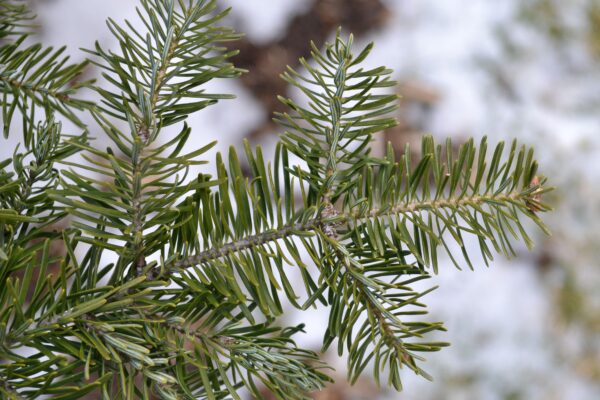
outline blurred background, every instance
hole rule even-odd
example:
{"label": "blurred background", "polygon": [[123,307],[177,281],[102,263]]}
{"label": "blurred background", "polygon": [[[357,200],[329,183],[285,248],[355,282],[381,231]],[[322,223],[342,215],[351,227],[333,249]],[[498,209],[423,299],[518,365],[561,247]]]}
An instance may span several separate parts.
{"label": "blurred background", "polygon": [[[221,8],[234,7],[226,22],[247,35],[232,46],[242,51],[233,61],[249,71],[240,81],[212,83],[212,90],[237,94],[237,100],[220,103],[190,118],[197,148],[214,138],[220,141],[215,151],[225,151],[229,145],[240,146],[243,137],[270,149],[276,141],[278,128],[271,123],[271,112],[279,110],[276,94],[295,96],[278,76],[286,65],[296,66],[298,57],[306,56],[310,39],[320,46],[332,37],[338,26],[356,35],[357,47],[374,40],[376,47],[366,63],[394,68],[400,96],[399,125],[373,144],[377,153],[388,140],[400,151],[409,142],[418,150],[421,136],[430,132],[440,141],[449,136],[458,142],[487,135],[492,143],[513,138],[535,147],[541,171],[557,189],[549,200],[556,210],[544,217],[554,234],[549,238],[536,231],[534,252],[519,248],[519,255],[511,261],[498,256],[492,267],[459,272],[448,263],[432,281],[440,287],[426,298],[433,320],[445,321],[448,331],[436,339],[452,342],[451,347],[430,355],[425,367],[436,380],[429,382],[407,370],[403,374],[405,389],[401,394],[377,389],[368,376],[351,388],[345,385],[344,361],[329,353],[325,357],[336,369],[337,383],[314,397],[321,400],[380,399],[428,400],[432,399],[531,400],[539,399],[600,400],[600,147],[600,0],[445,0],[221,0]],[[118,21],[128,18],[136,25],[135,0],[29,0],[38,16],[39,34],[34,39],[55,46],[67,45],[74,61],[86,57],[78,48],[91,48],[97,39],[106,49],[116,46],[104,22],[108,16]],[[289,313],[283,323],[307,322],[307,334],[297,337],[301,345],[319,350],[327,314]],[[4,158],[13,153],[10,145],[0,150]],[[87,76],[98,77],[100,71],[90,66]],[[103,146],[101,134],[92,132]]]}

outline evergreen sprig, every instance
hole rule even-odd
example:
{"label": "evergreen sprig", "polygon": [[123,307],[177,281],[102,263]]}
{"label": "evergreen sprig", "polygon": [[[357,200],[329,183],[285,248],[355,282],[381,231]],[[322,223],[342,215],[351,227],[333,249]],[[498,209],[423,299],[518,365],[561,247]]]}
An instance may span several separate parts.
{"label": "evergreen sprig", "polygon": [[[423,289],[422,282],[438,271],[442,252],[458,267],[476,265],[466,244],[470,237],[479,245],[482,262],[487,264],[496,253],[513,254],[516,240],[531,246],[526,218],[546,229],[537,214],[549,209],[540,198],[549,189],[538,175],[532,149],[500,143],[489,153],[487,141],[464,143],[456,153],[451,142],[437,146],[430,136],[423,139],[421,160],[413,164],[410,148],[398,158],[390,146],[383,158],[370,155],[371,137],[397,123],[388,115],[395,107],[396,96],[386,91],[394,85],[387,68],[361,68],[373,45],[353,56],[353,39],[338,34],[322,51],[313,43],[311,60],[301,60],[303,71],[288,70],[281,77],[301,91],[304,99],[279,98],[290,110],[275,117],[284,130],[271,161],[246,142],[242,159],[232,147],[226,156],[216,153],[216,175],[189,176],[191,166],[201,165],[214,143],[205,143],[187,154],[183,151],[195,128],[186,123],[187,116],[230,95],[205,93],[205,84],[215,78],[233,78],[242,73],[228,61],[233,54],[218,45],[238,37],[231,29],[217,26],[227,12],[217,13],[215,0],[141,0],[138,13],[146,32],[109,20],[108,26],[120,45],[117,53],[94,47],[90,62],[102,68],[105,85],[72,84],[86,63],[68,67],[37,44],[23,49],[21,35],[1,48],[5,69],[3,108],[6,133],[12,129],[10,119],[22,116],[24,149],[0,164],[0,396],[12,399],[40,398],[75,399],[94,392],[104,399],[162,398],[167,399],[239,399],[241,388],[260,398],[263,387],[280,399],[306,399],[330,381],[318,353],[299,348],[292,339],[304,326],[281,328],[276,322],[288,303],[299,309],[328,307],[329,320],[323,343],[348,355],[349,379],[353,383],[369,365],[375,378],[401,390],[401,369],[405,366],[424,377],[421,352],[437,351],[448,344],[427,339],[429,331],[445,330],[442,323],[428,321],[423,297],[433,289]],[[88,111],[111,142],[105,150],[93,144],[86,134],[64,135],[58,115],[80,122],[77,109]],[[18,7],[1,24],[7,39],[29,14]],[[92,87],[102,99],[99,104],[72,99],[79,87]],[[87,163],[81,165],[70,158],[77,151]],[[60,232],[55,228],[68,217],[69,227]],[[43,117],[33,111],[43,107]]]}
{"label": "evergreen sprig", "polygon": [[34,18],[22,0],[1,0],[0,5],[0,84],[0,92],[2,96],[2,110],[3,134],[6,139],[14,127],[10,125],[17,110],[22,122],[23,144],[28,147],[32,145],[32,135],[38,123],[52,118],[53,114],[58,113],[81,127],[85,126],[75,111],[91,108],[92,103],[74,96],[77,91],[92,84],[92,80],[82,81],[81,78],[88,62],[69,64],[69,57],[63,55],[65,47],[55,50],[51,47],[44,47],[40,44],[26,45],[26,40],[30,34],[28,21]]}
{"label": "evergreen sprig", "polygon": [[32,25],[27,22],[35,18],[34,17],[23,0],[2,0],[0,3],[0,40],[12,36],[17,36],[27,34]]}

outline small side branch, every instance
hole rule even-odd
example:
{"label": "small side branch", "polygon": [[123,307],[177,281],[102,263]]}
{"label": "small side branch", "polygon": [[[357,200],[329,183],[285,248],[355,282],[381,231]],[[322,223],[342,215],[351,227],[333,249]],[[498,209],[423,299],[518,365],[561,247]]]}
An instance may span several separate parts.
{"label": "small side branch", "polygon": [[[141,121],[136,133],[141,140],[142,144],[139,149],[133,160],[133,180],[134,184],[132,188],[133,192],[132,207],[133,205],[133,229],[134,251],[134,266],[138,277],[142,274],[146,263],[144,252],[143,226],[145,218],[142,208],[143,193],[141,187],[141,182],[144,176],[144,172],[141,167],[145,147],[150,139],[150,130],[145,121]],[[157,72],[155,81],[152,87],[152,96],[150,102],[150,108],[149,112],[154,115],[156,106],[160,99],[160,91],[164,84],[167,72],[173,58],[178,45],[177,35],[176,34],[168,49],[166,56]]]}
{"label": "small side branch", "polygon": [[51,97],[62,103],[67,104],[71,104],[74,102],[66,91],[62,91],[50,90],[39,85],[32,84],[29,82],[12,79],[0,74],[0,82],[2,82],[7,86],[14,89],[27,91],[41,95],[39,96],[44,96]]}

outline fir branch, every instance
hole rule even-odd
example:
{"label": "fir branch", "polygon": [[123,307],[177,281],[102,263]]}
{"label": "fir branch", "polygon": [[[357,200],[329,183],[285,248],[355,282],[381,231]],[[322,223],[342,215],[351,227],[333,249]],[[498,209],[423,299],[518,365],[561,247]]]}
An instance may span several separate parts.
{"label": "fir branch", "polygon": [[[381,359],[388,361],[390,376],[389,380],[396,390],[402,390],[401,380],[397,372],[402,365],[406,365],[417,374],[431,379],[430,375],[416,364],[415,359],[424,360],[409,350],[426,351],[438,351],[448,343],[405,343],[401,337],[409,339],[422,339],[422,333],[437,330],[446,330],[441,323],[418,322],[416,327],[404,323],[392,312],[414,302],[414,300],[397,303],[391,289],[405,288],[407,284],[395,285],[367,277],[363,265],[358,261],[353,259],[346,248],[334,237],[326,236],[326,241],[331,247],[339,263],[345,270],[338,281],[328,281],[334,306],[341,303],[351,303],[346,307],[353,309],[352,303],[360,304],[367,313],[368,317],[357,334],[353,337],[353,323],[349,323],[348,318],[357,318],[346,316],[346,320],[341,321],[331,317],[325,337],[324,349],[328,346],[334,338],[339,337],[338,353],[342,354],[342,342],[346,338],[349,355],[349,368],[348,375],[351,382],[355,382],[371,359],[375,357],[375,381],[379,383],[379,368]],[[372,341],[376,348],[368,356],[365,352],[365,345],[360,345],[361,341],[367,344]],[[420,298],[431,290],[413,295],[413,298]],[[375,340],[380,337],[387,349]],[[422,272],[421,278],[427,278],[426,272]],[[335,314],[341,316],[339,309]]]}
{"label": "fir branch", "polygon": [[[348,45],[337,51],[337,61],[336,70],[333,74],[334,87],[335,91],[329,101],[329,112],[331,116],[331,125],[326,131],[326,135],[325,139],[329,147],[325,165],[325,175],[326,179],[323,184],[323,188],[322,200],[326,208],[331,205],[332,187],[334,186],[337,175],[337,154],[339,142],[343,139],[342,112],[342,101],[346,84],[346,79],[348,64],[351,59],[350,52],[350,48],[352,44],[352,37],[350,37]],[[341,42],[336,41],[336,45]]]}
{"label": "fir branch", "polygon": [[174,34],[167,51],[165,55],[160,61],[160,66],[154,76],[150,89],[151,96],[148,113],[152,116],[145,118],[139,122],[139,127],[137,131],[137,135],[141,140],[141,144],[138,148],[137,153],[134,153],[132,158],[133,170],[132,187],[129,187],[133,194],[132,197],[133,217],[132,215],[133,229],[133,238],[134,246],[133,253],[134,265],[138,276],[142,274],[143,269],[146,265],[146,260],[144,254],[144,246],[143,227],[145,220],[145,216],[142,210],[143,204],[143,195],[141,182],[145,178],[141,166],[144,161],[144,150],[150,139],[150,136],[154,137],[155,133],[150,133],[151,126],[148,126],[146,121],[151,120],[154,127],[160,116],[156,114],[155,109],[160,97],[160,93],[165,81],[167,70],[172,67],[172,63],[175,51],[177,49],[179,37],[177,26],[167,26],[167,30],[173,30]]}
{"label": "fir branch", "polygon": [[[245,141],[245,164],[231,148],[227,160],[217,152],[215,177],[202,174],[188,180],[189,167],[206,163],[200,159],[215,143],[182,153],[193,131],[184,121],[192,113],[231,96],[205,93],[204,84],[212,79],[236,77],[241,72],[227,61],[235,52],[224,52],[217,43],[237,38],[231,29],[215,25],[227,14],[215,12],[216,0],[140,0],[139,14],[146,32],[109,20],[109,28],[121,46],[117,54],[95,46],[93,62],[102,67],[108,85],[95,88],[103,100],[96,106],[72,98],[68,87],[85,65],[66,66],[61,54],[37,45],[22,47],[22,37],[0,49],[0,88],[4,88],[3,121],[23,112],[25,152],[0,162],[0,355],[7,363],[0,365],[1,393],[28,398],[52,395],[75,399],[94,391],[116,399],[157,395],[164,399],[191,398],[239,398],[237,391],[243,387],[259,397],[259,382],[281,399],[305,399],[329,381],[316,354],[297,347],[290,337],[303,327],[283,329],[271,326],[283,310],[281,293],[299,310],[319,303],[330,308],[329,321],[323,344],[325,349],[337,340],[338,354],[348,353],[349,380],[354,383],[370,363],[376,380],[386,370],[389,384],[401,390],[400,369],[406,366],[424,377],[420,353],[439,350],[447,344],[425,341],[427,332],[444,330],[442,323],[414,319],[427,313],[421,298],[434,289],[415,291],[411,286],[437,272],[440,247],[456,265],[473,267],[465,241],[467,234],[476,239],[485,264],[497,253],[512,254],[515,240],[532,246],[527,219],[545,229],[539,215],[549,209],[542,196],[549,190],[530,149],[499,143],[489,155],[486,138],[476,147],[471,139],[456,154],[449,140],[445,148],[424,137],[420,161],[413,167],[410,148],[398,160],[390,146],[384,158],[371,157],[368,148],[373,135],[396,123],[387,114],[395,108],[396,96],[383,91],[393,85],[388,68],[360,68],[373,46],[368,45],[354,58],[351,39],[343,40],[340,34],[321,51],[312,43],[312,61],[302,60],[303,73],[289,69],[282,77],[306,96],[306,103],[280,98],[291,111],[275,115],[285,130],[270,162]],[[67,138],[51,117],[58,112],[75,119],[75,108],[87,108],[111,142],[107,150],[88,144],[86,135]],[[61,234],[44,230],[67,213],[73,217],[72,227]],[[298,268],[304,289],[303,296],[298,295],[288,267]],[[19,30],[16,14],[8,14],[6,35]],[[36,107],[49,111],[45,124],[34,124]],[[77,165],[67,157],[81,151],[87,164]],[[169,138],[162,128],[179,123],[181,128]],[[51,252],[59,238],[65,254]],[[290,154],[298,156],[303,162],[290,163]],[[73,169],[57,171],[56,162]],[[25,357],[19,355],[25,347],[33,353]],[[310,260],[319,273],[311,274]],[[7,104],[12,95],[20,101]],[[115,262],[107,263],[107,252]]]}
{"label": "fir branch", "polygon": [[31,139],[27,134],[29,130],[26,125],[36,126],[36,110],[47,113],[46,118],[51,118],[53,113],[58,113],[82,128],[83,124],[75,111],[93,108],[92,102],[74,97],[75,93],[82,88],[91,86],[92,81],[78,81],[89,62],[67,65],[69,57],[63,56],[65,48],[55,50],[36,44],[25,47],[24,42],[28,35],[22,35],[17,41],[0,46],[0,92],[3,96],[2,116],[4,127],[4,137],[8,136],[11,122],[17,109],[22,116],[25,124],[25,145],[29,146]]}
{"label": "fir branch", "polygon": [[268,231],[229,242],[220,246],[216,246],[181,260],[174,261],[164,267],[168,270],[187,268],[224,257],[232,253],[262,246],[270,242],[296,235],[300,232],[305,233],[314,232],[319,229],[327,231],[326,227],[333,223],[338,228],[351,222],[362,222],[378,217],[384,217],[415,213],[424,211],[448,209],[453,210],[463,207],[485,204],[512,203],[523,204],[532,200],[532,196],[519,191],[507,193],[486,195],[476,195],[453,199],[443,199],[423,201],[416,201],[380,208],[375,208],[362,212],[357,210],[348,212],[335,212],[323,217],[310,219],[306,222],[286,225],[275,230]]}
{"label": "fir branch", "polygon": [[54,98],[62,103],[67,104],[72,101],[69,95],[69,91],[63,91],[51,90],[34,83],[30,81],[11,79],[11,74],[7,74],[6,71],[0,71],[0,82],[3,82],[7,86],[13,88],[7,90],[16,91],[24,90],[28,92],[36,93],[42,96]]}
{"label": "fir branch", "polygon": [[[65,186],[78,193],[88,206],[82,207],[89,212],[106,211],[114,220],[106,222],[120,230],[119,236],[128,244],[120,254],[121,262],[118,271],[129,268],[131,276],[144,273],[147,257],[155,252],[164,243],[170,224],[163,221],[159,224],[148,219],[153,210],[168,208],[194,186],[189,184],[189,189],[168,182],[170,177],[180,172],[185,178],[190,164],[199,163],[191,159],[212,147],[177,157],[191,130],[185,126],[175,140],[169,142],[173,152],[169,157],[162,154],[169,146],[160,146],[154,151],[152,146],[163,127],[184,120],[189,114],[228,96],[206,94],[198,87],[213,78],[238,76],[239,72],[225,60],[234,53],[211,55],[219,49],[213,44],[220,40],[231,40],[235,38],[229,29],[208,26],[207,21],[214,23],[226,14],[210,15],[215,8],[215,1],[190,2],[187,6],[180,2],[178,9],[173,1],[142,0],[139,14],[149,31],[146,38],[135,31],[124,30],[111,20],[108,27],[120,42],[122,53],[117,55],[103,50],[99,45],[91,53],[100,58],[96,63],[106,71],[105,77],[114,85],[114,91],[96,88],[103,99],[103,105],[94,113],[95,119],[124,154],[125,160],[117,160],[113,154],[86,148],[105,161],[97,167],[116,181],[111,190],[122,194],[118,201],[106,203],[99,189],[88,185],[83,192],[72,183],[65,182]],[[81,208],[82,204],[69,198],[69,190],[53,194],[58,201]],[[129,135],[123,133],[110,122],[111,116],[126,121],[131,125]],[[87,224],[77,222],[78,226],[93,236],[98,230]],[[147,177],[156,177],[151,187],[144,183]],[[148,233],[152,225],[161,225],[158,230]],[[190,98],[195,103],[176,104]],[[81,210],[68,209],[81,217]],[[78,181],[71,173],[70,179]],[[115,214],[114,209],[122,210]]]}
{"label": "fir branch", "polygon": [[30,28],[31,24],[27,22],[34,19],[34,16],[28,8],[24,0],[2,0],[0,3],[0,38],[3,39],[7,37],[24,35],[29,33],[29,30],[23,28]]}
{"label": "fir branch", "polygon": [[322,223],[320,219],[313,219],[303,223],[299,223],[288,225],[273,231],[269,231],[262,233],[242,238],[242,239],[230,242],[218,247],[214,247],[184,259],[175,261],[171,264],[166,266],[166,270],[187,268],[224,257],[228,256],[229,254],[261,246],[274,241],[295,235],[299,232],[308,232],[313,231],[319,227]]}

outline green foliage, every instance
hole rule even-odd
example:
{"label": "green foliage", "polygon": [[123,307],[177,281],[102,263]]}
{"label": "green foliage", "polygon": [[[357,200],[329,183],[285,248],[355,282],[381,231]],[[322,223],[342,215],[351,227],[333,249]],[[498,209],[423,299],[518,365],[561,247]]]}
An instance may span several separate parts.
{"label": "green foliage", "polygon": [[[305,71],[288,70],[282,78],[302,91],[305,100],[280,99],[291,111],[275,116],[285,131],[270,161],[246,142],[243,161],[232,147],[227,156],[216,154],[216,177],[204,174],[189,178],[190,167],[207,163],[201,158],[215,143],[207,143],[187,154],[183,150],[194,129],[185,122],[188,115],[230,96],[205,93],[204,83],[216,78],[231,78],[240,75],[219,43],[237,38],[231,30],[216,25],[227,13],[217,13],[215,0],[142,0],[138,12],[147,32],[109,20],[108,26],[121,45],[117,54],[95,46],[91,62],[102,68],[107,85],[71,84],[86,64],[65,66],[55,53],[38,45],[23,48],[24,32],[2,46],[3,117],[7,134],[16,115],[23,117],[23,151],[0,163],[0,393],[4,399],[38,398],[77,399],[93,391],[105,399],[149,398],[153,395],[166,399],[238,398],[241,387],[260,398],[262,386],[281,399],[304,399],[330,381],[317,353],[298,348],[292,339],[304,326],[283,328],[276,325],[286,302],[299,309],[327,307],[330,313],[323,349],[335,344],[339,354],[348,354],[349,378],[353,383],[369,366],[376,379],[401,390],[400,370],[405,367],[428,378],[421,366],[422,352],[436,351],[448,344],[427,340],[427,332],[445,330],[442,323],[428,321],[422,297],[430,291],[419,283],[438,271],[441,251],[458,267],[474,267],[466,242],[470,238],[478,242],[484,264],[497,253],[512,254],[515,240],[531,245],[524,218],[543,226],[536,213],[548,209],[539,199],[548,189],[538,177],[532,151],[513,142],[506,150],[501,142],[489,153],[485,138],[477,147],[469,140],[456,154],[450,141],[440,147],[429,136],[423,140],[421,160],[413,167],[409,148],[398,160],[390,147],[382,159],[370,156],[371,137],[396,123],[389,115],[397,98],[385,91],[394,84],[387,69],[360,67],[372,46],[352,56],[352,35],[345,41],[340,34],[322,52],[313,44],[311,61],[301,60]],[[91,143],[86,134],[67,136],[55,118],[58,114],[80,123],[76,109],[88,111],[111,142],[105,150]],[[71,98],[77,88],[91,86],[101,98],[100,104]],[[4,38],[20,26],[19,10],[3,19]],[[55,228],[68,217],[69,225],[61,234]],[[77,152],[87,161],[82,165],[69,157]],[[33,111],[43,108],[43,118]]]}
{"label": "green foliage", "polygon": [[[22,128],[25,145],[29,147],[32,143],[32,134],[38,121],[50,118],[57,112],[83,128],[83,124],[73,110],[81,110],[91,106],[91,102],[71,97],[77,90],[90,85],[91,81],[81,82],[77,81],[88,63],[68,64],[68,57],[63,56],[65,48],[54,50],[50,47],[45,48],[39,44],[25,45],[28,34],[26,21],[32,18],[22,1],[2,0],[0,4],[0,39],[13,39],[0,46],[0,91],[2,95],[2,117],[4,138],[8,137],[15,110],[22,116]],[[40,113],[45,115],[40,117]]]}
{"label": "green foliage", "polygon": [[26,22],[33,19],[33,15],[31,14],[23,0],[16,0],[14,1],[4,0],[0,2],[0,39],[4,39],[13,36],[19,36],[27,33],[30,25]]}

